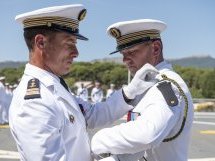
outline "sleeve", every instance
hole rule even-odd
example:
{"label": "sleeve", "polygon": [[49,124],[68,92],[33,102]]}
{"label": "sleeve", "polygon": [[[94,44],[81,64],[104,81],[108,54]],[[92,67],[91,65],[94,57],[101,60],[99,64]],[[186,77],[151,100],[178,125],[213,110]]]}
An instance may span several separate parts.
{"label": "sleeve", "polygon": [[57,161],[59,156],[60,152],[64,151],[63,148],[60,132],[61,128],[60,123],[59,113],[55,110],[56,108],[52,105],[48,106],[43,103],[40,99],[35,99],[33,100],[28,100],[19,108],[22,108],[22,112],[16,117],[16,123],[15,127],[16,132],[14,136],[15,136],[18,141],[20,145],[21,151],[24,155],[26,160],[36,161],[49,160]]}
{"label": "sleeve", "polygon": [[[180,109],[176,106],[172,108],[169,107],[162,96],[158,91],[156,95],[155,93],[152,98],[153,98],[144,111],[135,121],[132,121],[115,126],[111,128],[106,128],[99,131],[93,136],[91,144],[92,151],[96,154],[105,153],[119,154],[130,153],[135,153],[158,146],[166,137],[170,132],[177,122],[179,118],[180,114]],[[137,106],[144,106],[145,102],[144,103],[142,99]]]}
{"label": "sleeve", "polygon": [[100,102],[95,104],[92,104],[90,103],[77,98],[79,100],[77,100],[80,106],[81,103],[81,105],[84,109],[83,108],[85,118],[88,126],[88,128],[95,128],[111,124],[112,123],[116,120],[119,119],[127,113],[127,112],[133,108],[133,106],[127,104],[124,99],[122,94],[122,90],[118,90],[120,91],[117,91],[110,97],[104,102]]}

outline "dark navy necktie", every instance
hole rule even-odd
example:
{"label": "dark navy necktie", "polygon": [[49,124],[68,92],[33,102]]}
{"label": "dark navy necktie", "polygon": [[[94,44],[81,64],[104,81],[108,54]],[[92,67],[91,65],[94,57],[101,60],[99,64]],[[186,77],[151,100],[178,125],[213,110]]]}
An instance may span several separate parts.
{"label": "dark navy necktie", "polygon": [[69,92],[69,88],[63,78],[59,77],[61,85]]}

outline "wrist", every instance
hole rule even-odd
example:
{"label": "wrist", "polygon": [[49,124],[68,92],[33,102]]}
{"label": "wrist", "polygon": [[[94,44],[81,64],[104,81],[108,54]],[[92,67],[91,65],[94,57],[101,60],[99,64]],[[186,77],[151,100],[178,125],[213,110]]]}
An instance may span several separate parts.
{"label": "wrist", "polygon": [[122,94],[124,99],[127,104],[129,104],[133,99],[128,98],[128,97],[125,93],[124,89],[122,89]]}

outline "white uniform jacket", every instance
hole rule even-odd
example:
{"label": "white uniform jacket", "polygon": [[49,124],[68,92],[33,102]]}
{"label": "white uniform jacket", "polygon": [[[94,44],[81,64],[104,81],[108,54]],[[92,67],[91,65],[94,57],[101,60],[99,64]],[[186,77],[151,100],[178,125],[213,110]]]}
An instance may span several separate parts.
{"label": "white uniform jacket", "polygon": [[[23,76],[19,85],[15,90],[9,113],[9,122],[12,134],[17,144],[18,150],[21,156],[21,161],[92,161],[89,138],[86,129],[87,127],[92,128],[101,126],[112,123],[115,120],[120,118],[129,110],[134,107],[129,105],[124,101],[121,90],[115,93],[115,95],[104,103],[100,103],[93,105],[78,98],[77,98],[69,92],[61,85],[58,77],[33,65],[27,64]],[[35,85],[31,80],[33,79],[39,80],[39,87],[35,89],[27,89],[27,88]],[[25,99],[26,95],[30,95],[31,98]],[[30,81],[33,84],[29,84]]]}
{"label": "white uniform jacket", "polygon": [[[172,107],[169,106],[165,100],[163,95],[157,87],[158,84],[156,84],[147,91],[142,97],[139,102],[133,110],[134,114],[136,113],[137,117],[134,121],[130,121],[114,127],[110,128],[103,129],[94,135],[91,145],[92,147],[92,151],[97,154],[105,153],[120,154],[131,154],[138,153],[142,151],[142,156],[144,155],[147,159],[147,161],[187,161],[187,155],[190,135],[193,117],[193,105],[191,96],[189,91],[185,83],[178,74],[173,71],[171,65],[164,61],[159,64],[156,67],[162,75],[164,74],[168,77],[175,80],[180,86],[184,92],[188,99],[188,110],[187,119],[183,130],[181,134],[173,140],[168,142],[163,142],[164,139],[175,135],[179,130],[181,126],[183,117],[184,115],[185,101],[179,93],[179,91],[177,87],[171,83],[172,88],[178,100],[178,104]],[[129,161],[133,161],[130,157]],[[124,161],[126,160],[120,159],[120,161]],[[134,154],[134,159],[136,157]]]}

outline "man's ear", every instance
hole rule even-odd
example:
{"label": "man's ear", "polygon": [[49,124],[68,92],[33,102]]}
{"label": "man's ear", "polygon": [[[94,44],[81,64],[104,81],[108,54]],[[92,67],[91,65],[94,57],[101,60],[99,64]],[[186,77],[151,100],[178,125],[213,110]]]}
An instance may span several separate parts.
{"label": "man's ear", "polygon": [[160,48],[162,48],[162,44],[161,43],[159,40],[157,40],[153,42],[154,56],[159,56],[159,54],[160,54],[162,49]]}
{"label": "man's ear", "polygon": [[43,50],[45,46],[46,41],[46,37],[45,36],[41,34],[37,34],[35,37],[34,42],[35,40],[35,45],[38,49]]}

